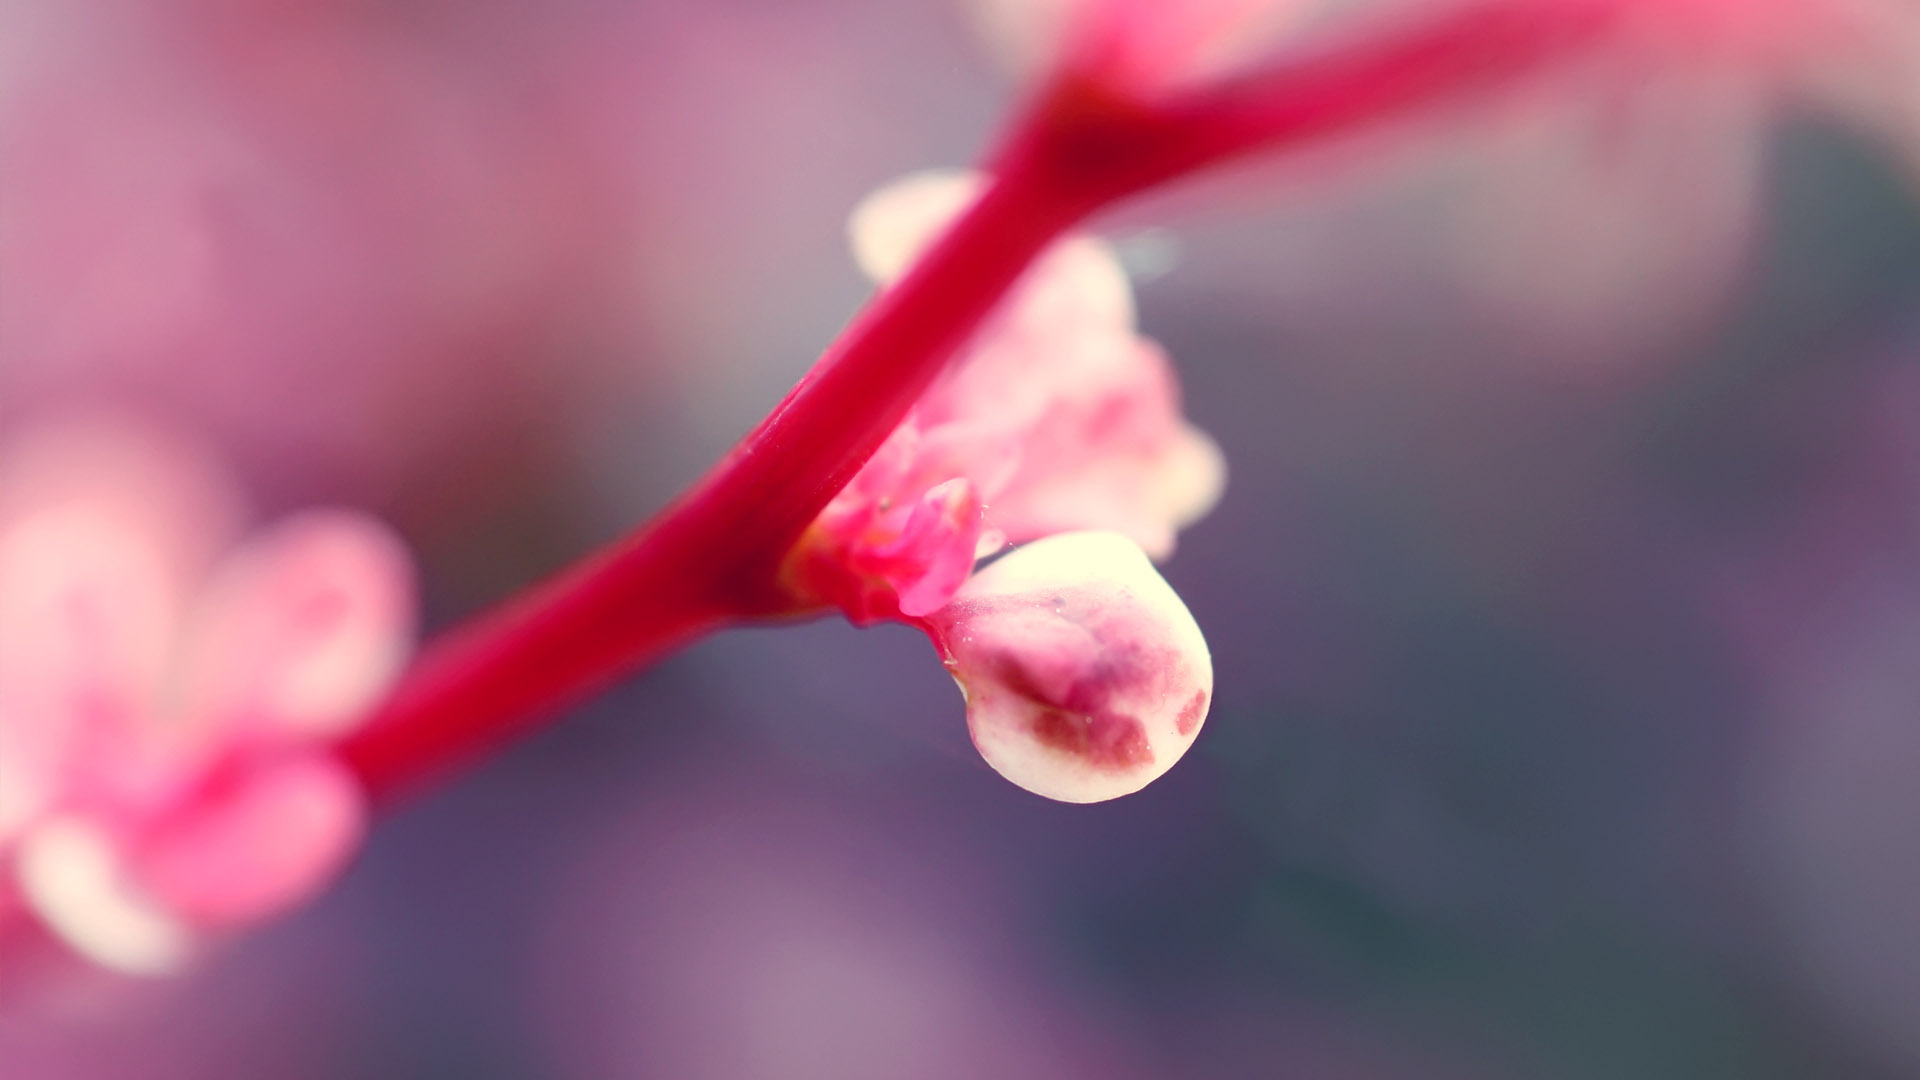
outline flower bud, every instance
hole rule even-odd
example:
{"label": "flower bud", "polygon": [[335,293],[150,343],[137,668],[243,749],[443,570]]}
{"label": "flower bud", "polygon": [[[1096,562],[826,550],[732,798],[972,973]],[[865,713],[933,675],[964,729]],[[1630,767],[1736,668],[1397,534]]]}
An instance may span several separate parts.
{"label": "flower bud", "polygon": [[1062,802],[1098,802],[1136,791],[1171,767],[1196,738],[1210,704],[1213,678],[1208,647],[1190,612],[1136,544],[1115,533],[1079,532],[1042,539],[1012,553],[971,577],[951,603],[928,619],[928,629],[966,698],[968,724],[974,743],[994,770],[1022,788]]}

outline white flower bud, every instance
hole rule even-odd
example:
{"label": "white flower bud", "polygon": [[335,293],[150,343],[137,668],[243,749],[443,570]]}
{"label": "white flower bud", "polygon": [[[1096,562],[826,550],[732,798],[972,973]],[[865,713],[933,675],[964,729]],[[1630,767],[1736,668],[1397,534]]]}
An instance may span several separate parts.
{"label": "white flower bud", "polygon": [[967,699],[967,718],[973,741],[989,764],[1008,780],[1036,794],[1066,802],[1096,802],[1131,793],[1165,772],[1192,744],[1205,717],[1212,695],[1212,667],[1206,642],[1189,611],[1136,544],[1116,533],[1079,532],[1051,537],[1023,547],[970,578],[951,604],[928,619],[930,631]]}

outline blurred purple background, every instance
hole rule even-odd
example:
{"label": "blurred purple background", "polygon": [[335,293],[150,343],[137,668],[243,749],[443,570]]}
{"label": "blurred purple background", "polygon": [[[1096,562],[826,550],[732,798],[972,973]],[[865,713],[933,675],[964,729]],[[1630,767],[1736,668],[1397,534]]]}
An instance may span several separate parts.
{"label": "blurred purple background", "polygon": [[[829,622],[708,640],[385,821],[350,876],[314,907],[243,942],[185,981],[126,989],[107,1009],[0,1021],[0,1072],[11,1078],[1244,1077],[1661,1079],[1920,1076],[1920,188],[1878,147],[1802,115],[1771,117],[1771,136],[1635,154],[1616,185],[1565,158],[1583,129],[1549,110],[1546,139],[1471,117],[1211,183],[1103,223],[1142,267],[1142,324],[1180,363],[1191,416],[1227,449],[1229,493],[1165,569],[1211,639],[1219,692],[1193,754],[1142,794],[1090,807],[1048,804],[994,777],[969,746],[957,694],[920,638]],[[793,382],[863,298],[841,225],[862,194],[908,170],[967,163],[1017,94],[955,4],[849,0],[314,3],[0,0],[0,412],[12,421],[104,395],[206,433],[232,454],[270,510],[335,499],[384,513],[417,545],[437,626],[476,610],[640,521],[704,468]]]}

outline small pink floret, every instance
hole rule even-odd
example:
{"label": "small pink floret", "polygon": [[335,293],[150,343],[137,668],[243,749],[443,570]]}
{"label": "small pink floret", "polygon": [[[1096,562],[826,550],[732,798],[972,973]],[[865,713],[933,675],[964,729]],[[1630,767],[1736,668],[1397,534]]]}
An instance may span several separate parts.
{"label": "small pink floret", "polygon": [[[1089,236],[1069,236],[1047,251],[860,473],[823,512],[793,558],[789,578],[797,592],[846,611],[858,621],[931,614],[955,594],[977,554],[1067,531],[1093,529],[1120,532],[1158,559],[1171,554],[1177,530],[1210,510],[1224,485],[1224,461],[1213,442],[1181,416],[1178,383],[1162,350],[1136,333],[1131,285],[1111,248]],[[985,181],[972,173],[929,173],[907,178],[872,195],[854,213],[850,228],[857,260],[882,288],[897,280],[979,195]]]}

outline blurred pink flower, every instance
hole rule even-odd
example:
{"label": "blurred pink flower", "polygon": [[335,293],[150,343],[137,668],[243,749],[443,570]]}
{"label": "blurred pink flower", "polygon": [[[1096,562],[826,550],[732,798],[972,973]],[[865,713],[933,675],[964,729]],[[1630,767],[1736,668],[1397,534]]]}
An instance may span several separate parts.
{"label": "blurred pink flower", "polygon": [[[1131,290],[1112,249],[1088,236],[1070,236],[1048,251],[877,453],[821,514],[788,562],[789,587],[802,598],[843,609],[856,623],[898,618],[926,628],[968,695],[969,728],[990,765],[1024,788],[1067,801],[1096,801],[1133,791],[1164,771],[1192,742],[1211,696],[1211,668],[1204,640],[1187,610],[1147,560],[1171,554],[1177,530],[1206,512],[1219,496],[1225,472],[1219,449],[1180,415],[1177,383],[1162,351],[1135,333]],[[983,189],[980,177],[927,173],[882,189],[857,209],[850,228],[858,261],[882,287],[900,278]],[[1010,554],[970,580],[975,559],[1007,545],[1049,538]]]}
{"label": "blurred pink flower", "polygon": [[288,518],[228,549],[240,516],[232,485],[209,462],[149,435],[98,423],[33,432],[0,454],[0,891],[74,949],[106,967],[145,973],[169,970],[187,958],[203,933],[254,920],[302,898],[326,879],[358,842],[365,814],[356,780],[323,750],[384,691],[409,651],[412,617],[410,566],[401,544],[375,521],[346,511],[314,511]]}

